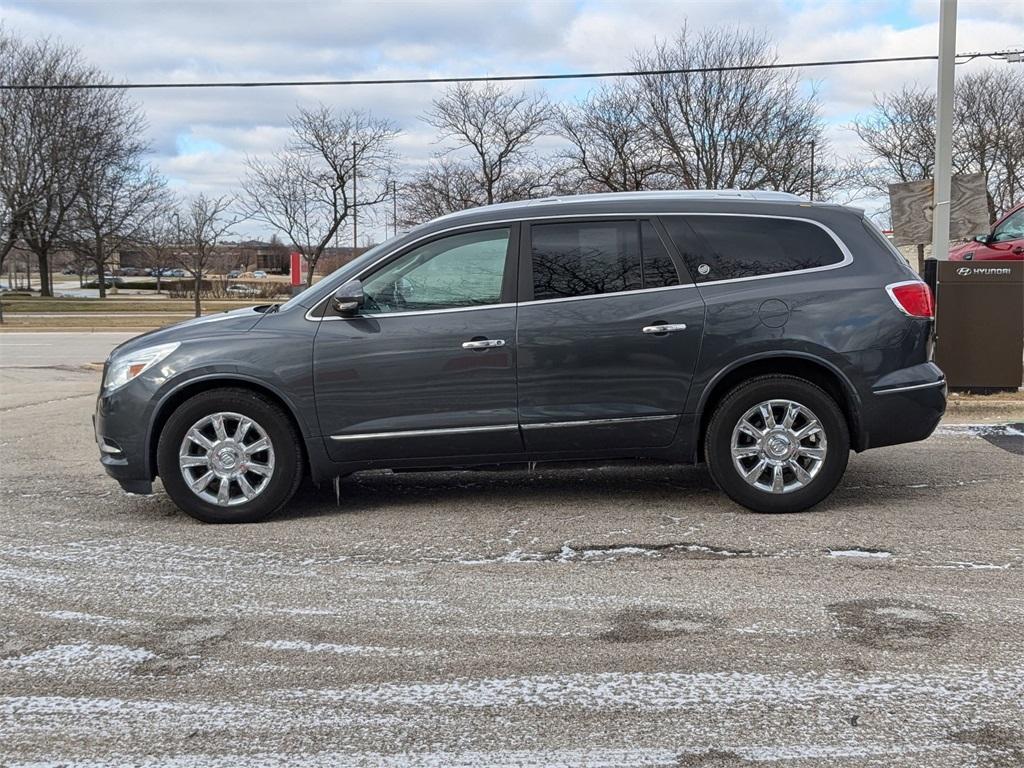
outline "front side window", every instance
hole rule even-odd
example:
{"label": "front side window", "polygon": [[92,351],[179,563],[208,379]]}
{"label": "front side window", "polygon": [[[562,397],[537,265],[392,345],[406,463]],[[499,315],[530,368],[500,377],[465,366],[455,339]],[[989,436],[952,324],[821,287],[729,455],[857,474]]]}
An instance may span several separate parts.
{"label": "front side window", "polygon": [[416,248],[393,261],[363,281],[365,300],[363,314],[381,314],[478,306],[500,303],[510,235],[509,227],[448,236]]}
{"label": "front side window", "polygon": [[676,268],[650,221],[631,220],[540,224],[531,226],[531,250],[534,300],[567,298],[669,286],[680,284]]}
{"label": "front side window", "polygon": [[1012,241],[1010,240],[1024,239],[1024,208],[1017,211],[1005,219],[998,227],[993,234],[993,240],[997,242]]}
{"label": "front side window", "polygon": [[665,217],[663,221],[695,281],[702,282],[754,277],[823,267],[841,263],[845,257],[835,240],[822,228],[810,222],[783,218],[726,215],[716,216],[692,215],[683,217]]}

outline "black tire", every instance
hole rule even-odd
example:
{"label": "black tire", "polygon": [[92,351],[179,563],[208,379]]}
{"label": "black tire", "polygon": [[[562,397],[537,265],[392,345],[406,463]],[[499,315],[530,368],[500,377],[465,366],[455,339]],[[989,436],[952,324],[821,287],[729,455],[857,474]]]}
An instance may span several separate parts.
{"label": "black tire", "polygon": [[[262,521],[280,511],[294,495],[304,475],[304,461],[300,435],[289,417],[276,403],[255,392],[236,388],[223,388],[203,392],[192,397],[176,408],[163,427],[159,438],[157,454],[158,473],[165,489],[175,504],[190,516],[207,523],[248,523]],[[265,487],[252,500],[230,506],[221,506],[203,499],[191,490],[179,465],[179,450],[188,430],[206,416],[223,412],[237,413],[256,422],[266,434],[273,448],[274,466]]]}
{"label": "black tire", "polygon": [[[765,513],[789,513],[803,511],[819,503],[831,493],[842,478],[848,462],[850,441],[848,428],[844,415],[833,398],[819,387],[803,379],[786,375],[767,375],[751,379],[739,385],[729,392],[714,411],[705,435],[705,456],[711,475],[720,488],[733,500],[753,511]],[[804,406],[812,412],[821,424],[827,446],[825,457],[813,478],[802,487],[781,494],[759,489],[746,481],[735,464],[732,452],[733,431],[743,416],[751,409],[768,400],[789,400]],[[745,466],[756,465],[759,458],[751,457]],[[770,465],[765,472],[773,472]],[[796,476],[789,474],[790,482]]]}

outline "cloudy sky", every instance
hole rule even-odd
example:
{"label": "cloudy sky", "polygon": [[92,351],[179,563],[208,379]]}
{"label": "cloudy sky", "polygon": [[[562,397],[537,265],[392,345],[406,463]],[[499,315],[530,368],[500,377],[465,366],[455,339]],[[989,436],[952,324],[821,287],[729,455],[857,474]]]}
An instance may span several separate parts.
{"label": "cloudy sky", "polygon": [[[719,24],[738,24],[765,30],[775,38],[782,60],[797,61],[934,54],[937,46],[937,0],[876,1],[866,0],[721,0],[717,2],[562,0],[434,0],[430,2],[356,2],[337,0],[0,0],[0,17],[9,30],[28,37],[51,35],[80,47],[87,58],[115,78],[130,82],[369,78],[471,75],[622,69],[633,51],[688,24],[692,29]],[[150,123],[154,161],[183,193],[229,191],[237,182],[245,155],[274,151],[287,139],[287,118],[297,104],[325,103],[367,109],[394,121],[403,131],[397,147],[413,166],[438,150],[432,131],[418,119],[439,89],[421,86],[136,91]],[[803,70],[804,79],[818,88],[834,148],[842,155],[856,151],[855,138],[846,127],[854,116],[870,107],[873,92],[893,89],[910,80],[934,84],[935,64],[923,62]],[[1024,3],[1019,0],[959,0],[958,51],[1002,50],[1024,44]],[[553,99],[571,99],[593,85],[583,80],[546,86]],[[1000,61],[966,66],[1011,66]]]}

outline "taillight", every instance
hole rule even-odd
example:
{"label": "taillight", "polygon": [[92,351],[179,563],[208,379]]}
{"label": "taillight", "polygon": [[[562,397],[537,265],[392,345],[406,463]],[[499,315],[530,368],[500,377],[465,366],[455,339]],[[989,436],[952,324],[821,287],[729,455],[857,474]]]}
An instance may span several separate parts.
{"label": "taillight", "polygon": [[934,300],[929,286],[921,281],[908,281],[887,285],[886,290],[895,305],[905,314],[913,317],[934,318]]}

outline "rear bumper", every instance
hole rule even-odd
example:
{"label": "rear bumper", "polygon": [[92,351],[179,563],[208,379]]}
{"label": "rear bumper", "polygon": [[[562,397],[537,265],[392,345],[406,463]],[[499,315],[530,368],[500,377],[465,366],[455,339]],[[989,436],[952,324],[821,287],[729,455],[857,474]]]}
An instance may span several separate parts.
{"label": "rear bumper", "polygon": [[946,380],[940,369],[933,363],[927,363],[890,374],[876,382],[869,395],[864,398],[861,425],[861,450],[923,440],[931,435],[939,423],[945,411],[947,399]]}

